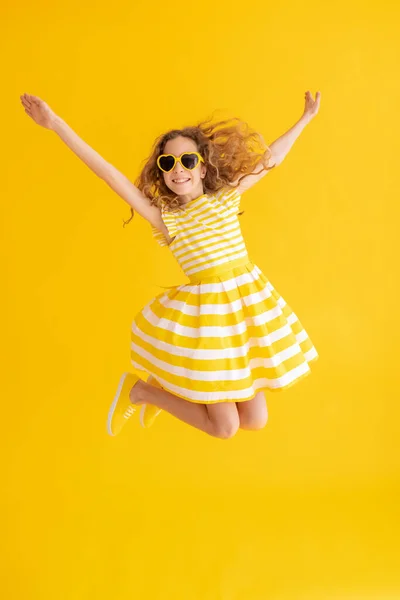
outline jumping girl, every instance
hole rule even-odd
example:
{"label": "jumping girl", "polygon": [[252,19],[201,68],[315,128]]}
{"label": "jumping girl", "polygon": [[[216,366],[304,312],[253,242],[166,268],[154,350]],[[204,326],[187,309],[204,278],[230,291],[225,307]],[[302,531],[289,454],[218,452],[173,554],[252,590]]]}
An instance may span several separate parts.
{"label": "jumping girl", "polygon": [[162,410],[208,434],[223,439],[232,437],[239,429],[257,430],[264,427],[268,418],[265,392],[285,390],[310,373],[309,363],[318,359],[318,353],[296,315],[259,268],[249,257],[239,223],[241,195],[281,163],[304,128],[319,111],[320,91],[314,97],[306,91],[304,113],[292,128],[267,147],[261,136],[238,119],[202,122],[195,126],[167,132],[157,139],[135,185],[86,143],[39,97],[27,94],[20,97],[26,113],[38,124],[56,133],[78,157],[130,205],[133,218],[135,210],[150,223],[153,236],[160,245],[169,247],[189,281],[169,288],[152,299],[133,319],[131,331],[131,362],[134,368],[147,374],[147,381],[130,372],[122,374],[109,412],[107,426],[109,435],[116,435],[141,404],[140,418],[142,426],[149,427]]}

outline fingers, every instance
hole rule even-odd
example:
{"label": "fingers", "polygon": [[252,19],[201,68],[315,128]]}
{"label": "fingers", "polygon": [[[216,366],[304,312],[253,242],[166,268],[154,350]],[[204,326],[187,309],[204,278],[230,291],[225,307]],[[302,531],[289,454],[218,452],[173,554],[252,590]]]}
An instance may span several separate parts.
{"label": "fingers", "polygon": [[29,106],[27,103],[23,102],[22,103],[24,107],[26,112],[30,112],[31,110],[30,104]]}
{"label": "fingers", "polygon": [[31,104],[29,99],[27,98],[25,94],[22,96],[20,96],[21,101],[24,105],[25,106],[30,106],[30,104]]}
{"label": "fingers", "polygon": [[[305,93],[305,97],[308,98],[306,97],[312,98],[312,95],[310,91],[308,89]],[[321,93],[322,92],[318,91],[316,93],[316,99],[317,101],[320,97]]]}
{"label": "fingers", "polygon": [[32,104],[40,105],[40,99],[37,97],[36,96],[25,93],[24,94],[20,96],[21,101],[26,105],[28,106],[32,106]]}
{"label": "fingers", "polygon": [[32,103],[29,99],[29,95],[25,94],[21,96],[20,97],[21,101],[23,106],[24,106],[25,113],[29,116],[32,117],[32,112],[31,114],[32,108]]}

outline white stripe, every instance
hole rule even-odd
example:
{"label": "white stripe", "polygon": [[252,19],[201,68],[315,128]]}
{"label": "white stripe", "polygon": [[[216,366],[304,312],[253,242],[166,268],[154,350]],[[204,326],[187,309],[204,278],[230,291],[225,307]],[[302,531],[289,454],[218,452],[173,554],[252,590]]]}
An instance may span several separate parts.
{"label": "white stripe", "polygon": [[[288,385],[304,374],[310,371],[310,367],[306,361],[277,379],[259,378],[254,380],[252,386],[242,390],[228,391],[197,392],[192,389],[177,386],[164,379],[157,374],[157,377],[163,387],[172,392],[180,394],[199,402],[216,401],[227,401],[225,400],[238,401],[244,398],[253,397],[261,388],[271,388],[276,389]],[[130,361],[135,368],[143,369],[143,366],[133,360]]]}
{"label": "white stripe", "polygon": [[[208,349],[196,348],[196,359],[204,360],[227,359],[246,356],[250,347],[266,347],[270,346],[265,338],[250,338],[250,340],[241,346],[224,348]],[[162,351],[166,352],[172,356],[187,358],[193,358],[193,349],[175,345],[158,339],[145,333],[134,323],[132,325],[132,332],[144,341]],[[136,344],[132,341],[131,348],[136,348]]]}
{"label": "white stripe", "polygon": [[[263,338],[263,344],[251,344],[247,343],[240,347],[225,349],[218,349],[196,350],[196,360],[212,361],[221,360],[228,360],[248,355],[249,347],[260,347],[268,346],[267,340]],[[259,357],[251,359],[250,362],[258,365],[256,366],[264,366],[270,368],[278,366],[286,360],[298,354],[301,350],[299,343],[298,336],[295,335],[297,342],[298,342],[276,354],[271,357]],[[188,349],[182,348],[180,352],[177,346],[173,346],[174,351],[169,354],[173,357],[185,355],[186,358],[193,358],[193,353],[188,352]],[[145,350],[135,342],[131,341],[131,352],[144,357]],[[155,339],[154,347],[159,348],[164,344]],[[162,361],[163,364],[168,365],[168,368],[163,370],[170,370],[171,363]],[[190,373],[193,371],[186,368],[184,373]],[[154,361],[158,360],[154,356]],[[156,363],[150,360],[150,362]]]}
{"label": "white stripe", "polygon": [[239,312],[242,308],[241,299],[222,304],[208,304],[190,305],[185,302],[179,301],[174,299],[170,299],[166,294],[157,300],[166,308],[176,310],[184,314],[193,316],[210,315],[221,315]]}
{"label": "white stripe", "polygon": [[[196,265],[208,263],[212,262],[214,265],[214,261],[221,257],[226,257],[227,252],[232,253],[230,252],[238,253],[242,251],[246,255],[246,247],[243,241],[241,243],[237,242],[233,245],[225,244],[219,244],[218,246],[219,250],[212,251],[210,250],[207,251],[207,256],[204,255],[204,252],[191,252],[191,256],[186,258],[182,261],[179,262],[182,267],[184,266],[184,270],[187,274],[189,267],[193,267]],[[229,260],[233,260],[231,254],[228,258]]]}
{"label": "white stripe", "polygon": [[[222,227],[229,224],[234,224],[238,225],[239,221],[233,209],[228,209],[223,208],[222,210],[218,207],[216,211],[214,206],[214,210],[210,211],[209,210],[205,211],[205,216],[201,218],[201,223],[209,227],[214,229],[213,225],[215,224],[219,226],[218,229],[223,231]],[[199,222],[199,220],[195,214],[194,218],[191,214],[188,220],[191,220]]]}
{"label": "white stripe", "polygon": [[201,211],[199,209],[195,212],[192,211],[183,215],[180,213],[176,213],[176,221],[183,225],[185,227],[185,231],[189,231],[192,229],[198,230],[203,224],[210,229],[215,229],[211,225],[214,223],[219,225],[218,229],[228,224],[239,224],[239,220],[234,210],[224,210],[221,212],[215,209],[215,205],[209,205],[204,207]]}
{"label": "white stripe", "polygon": [[[259,292],[255,292],[247,295],[241,296],[241,299],[247,307],[254,305],[266,299],[271,298],[272,294],[271,292],[274,290],[273,286],[269,283],[267,283],[263,290]],[[285,306],[286,302],[281,297],[277,300],[281,307]]]}
{"label": "white stripe", "polygon": [[235,230],[231,234],[217,240],[214,234],[211,238],[209,232],[207,232],[207,239],[203,240],[196,237],[189,240],[185,240],[185,245],[180,252],[174,250],[174,254],[177,259],[180,260],[190,253],[195,252],[202,252],[203,256],[205,252],[211,252],[222,247],[227,247],[229,248],[240,242],[244,243],[243,237],[240,230]]}
{"label": "white stripe", "polygon": [[[201,256],[194,260],[187,260],[179,264],[187,275],[203,269],[212,267],[217,264],[224,264],[224,262],[228,262],[236,259],[241,254],[246,257],[247,251],[244,244],[236,244],[234,248],[232,247],[225,248],[220,252],[206,256]],[[243,248],[242,250],[238,250],[238,248]],[[222,262],[217,262],[222,260]]]}
{"label": "white stripe", "polygon": [[[274,360],[274,364],[271,364],[271,358],[264,358],[260,357],[251,359],[246,367],[233,369],[208,370],[198,370],[180,366],[169,363],[158,358],[143,348],[131,343],[137,355],[159,368],[175,376],[180,376],[188,378],[192,380],[207,381],[239,381],[247,377],[251,376],[252,369],[262,366],[267,368],[278,366],[282,361],[278,363]],[[286,354],[285,358],[290,358],[302,352],[298,344],[294,344],[291,348],[287,349],[283,352],[276,355],[272,358],[279,358],[279,355]]]}
{"label": "white stripe", "polygon": [[[256,292],[240,298],[236,300],[225,303],[213,304],[206,304],[200,303],[197,305],[190,305],[185,301],[181,301],[169,298],[168,294],[165,294],[158,298],[158,301],[166,308],[176,310],[184,314],[195,316],[200,315],[219,315],[236,313],[243,310],[243,302],[248,307],[252,306],[265,300],[271,297],[271,293],[266,287],[260,292]],[[197,295],[195,290],[192,295]]]}
{"label": "white stripe", "polygon": [[[179,253],[179,247],[184,251],[189,246],[199,247],[200,248],[204,246],[203,241],[208,242],[210,241],[210,234],[215,234],[215,229],[210,228],[210,230],[204,231],[204,226],[200,227],[197,227],[196,230],[189,233],[185,230],[185,236],[175,245],[174,254],[178,257],[182,252]],[[217,232],[223,231],[223,240],[228,240],[235,237],[238,233],[242,233],[238,224],[236,224],[230,228],[220,229]],[[183,228],[179,228],[179,234],[182,235]],[[205,240],[204,238],[209,238]]]}
{"label": "white stripe", "polygon": [[[148,305],[140,312],[146,320],[154,327],[160,328],[166,331],[170,331],[175,334],[193,338],[211,338],[215,337],[222,338],[227,338],[242,334],[247,330],[249,326],[255,325],[259,326],[266,325],[272,320],[279,316],[283,315],[281,308],[277,306],[263,313],[257,317],[246,317],[245,320],[234,325],[218,326],[208,326],[204,325],[196,327],[185,326],[165,317],[160,318],[153,312],[152,307]],[[277,341],[293,333],[288,319],[284,317],[286,321],[285,325],[262,337],[271,340],[271,342]],[[297,318],[292,312],[292,320]]]}
{"label": "white stripe", "polygon": [[[196,359],[207,361],[211,361],[236,358],[246,356],[250,347],[270,347],[272,343],[291,333],[296,337],[296,343],[269,358],[263,358],[264,364],[271,367],[277,366],[301,350],[299,344],[308,338],[304,330],[296,335],[288,326],[280,329],[281,335],[276,331],[260,338],[250,338],[248,342],[238,347],[207,349],[196,349]],[[141,330],[133,322],[132,327],[132,332],[145,342],[161,351],[166,352],[173,357],[179,357],[178,362],[181,357],[193,359],[193,349],[170,344],[148,335]],[[131,350],[141,355],[141,347],[131,339]],[[283,328],[285,330],[282,335]]]}
{"label": "white stripe", "polygon": [[[248,327],[256,325],[257,326],[267,325],[272,320],[279,316],[284,315],[278,301],[277,306],[265,311],[259,315],[248,316],[241,322],[235,325],[207,326],[191,327],[183,325],[165,317],[159,318],[153,311],[151,305],[148,305],[142,309],[142,314],[147,321],[154,326],[168,331],[172,331],[177,334],[194,338],[199,337],[230,337],[246,331]],[[280,335],[275,339],[281,339],[286,333],[289,324],[288,319],[284,317],[287,322],[284,326],[270,333],[271,338]],[[288,333],[292,332],[290,326]]]}
{"label": "white stripe", "polygon": [[310,362],[312,360],[318,357],[320,357],[319,356],[314,346],[310,349],[310,350],[304,353],[304,358],[305,356],[306,361]]}
{"label": "white stripe", "polygon": [[[165,317],[159,318],[153,311],[149,305],[142,310],[142,314],[149,323],[155,327],[170,331],[176,334],[193,338],[210,337],[222,337],[227,338],[242,334],[248,329],[245,321],[234,325],[220,326],[209,326],[203,325],[196,327],[185,326],[178,323]],[[280,310],[277,314],[281,314]]]}

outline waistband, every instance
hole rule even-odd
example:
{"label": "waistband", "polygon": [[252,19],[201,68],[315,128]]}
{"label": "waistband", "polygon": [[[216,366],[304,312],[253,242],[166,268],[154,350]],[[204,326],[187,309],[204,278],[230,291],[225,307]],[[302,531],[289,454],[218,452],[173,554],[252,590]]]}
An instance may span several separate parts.
{"label": "waistband", "polygon": [[[254,264],[250,259],[248,255],[244,256],[246,257],[241,257],[220,265],[216,265],[189,275],[188,276],[190,284],[204,283],[208,280],[216,276],[221,275],[238,267],[247,265],[251,268],[253,268]],[[179,285],[167,286],[157,286],[164,289],[170,289],[186,284],[177,284]]]}
{"label": "waistband", "polygon": [[252,264],[252,260],[251,262],[248,255],[247,256],[238,258],[223,264],[214,266],[192,274],[188,275],[190,283],[196,283],[203,282],[213,277],[221,275],[235,268],[249,264]]}

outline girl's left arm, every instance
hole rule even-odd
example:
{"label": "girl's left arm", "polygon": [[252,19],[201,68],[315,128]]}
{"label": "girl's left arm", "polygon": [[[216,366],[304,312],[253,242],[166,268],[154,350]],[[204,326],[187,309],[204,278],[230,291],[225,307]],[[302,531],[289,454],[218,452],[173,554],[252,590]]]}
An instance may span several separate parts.
{"label": "girl's left arm", "polygon": [[315,101],[313,99],[311,94],[308,90],[305,95],[305,108],[302,116],[289,130],[269,145],[273,155],[273,160],[277,166],[282,162],[306,125],[315,117],[319,109],[321,93],[318,90]]}
{"label": "girl's left arm", "polygon": [[[315,102],[311,94],[308,90],[305,94],[305,106],[303,114],[299,120],[285,133],[276,140],[267,146],[272,152],[268,165],[268,169],[266,171],[262,160],[256,167],[256,172],[246,175],[240,183],[235,182],[233,185],[238,185],[237,189],[239,193],[246,191],[265,176],[270,171],[272,167],[277,166],[281,163],[306,125],[315,117],[318,112],[321,94],[317,90]],[[263,137],[259,134],[264,143]]]}

